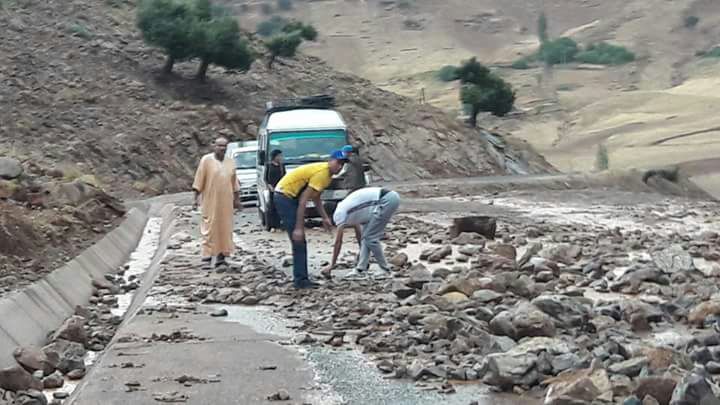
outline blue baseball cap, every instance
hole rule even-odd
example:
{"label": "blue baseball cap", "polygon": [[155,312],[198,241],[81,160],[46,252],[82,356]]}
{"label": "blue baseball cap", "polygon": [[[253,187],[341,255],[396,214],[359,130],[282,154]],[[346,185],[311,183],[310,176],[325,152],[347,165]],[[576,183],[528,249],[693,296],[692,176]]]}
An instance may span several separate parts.
{"label": "blue baseball cap", "polygon": [[348,158],[346,154],[343,150],[335,150],[337,151],[333,151],[330,156],[330,160],[337,160],[346,161]]}
{"label": "blue baseball cap", "polygon": [[342,152],[346,154],[352,153],[354,149],[352,145],[344,145],[341,149]]}

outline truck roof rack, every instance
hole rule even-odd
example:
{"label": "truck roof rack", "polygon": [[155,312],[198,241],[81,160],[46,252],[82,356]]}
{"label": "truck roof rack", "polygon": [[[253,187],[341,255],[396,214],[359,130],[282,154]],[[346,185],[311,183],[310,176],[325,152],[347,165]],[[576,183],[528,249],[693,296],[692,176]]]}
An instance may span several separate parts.
{"label": "truck roof rack", "polygon": [[298,109],[330,109],[335,107],[335,98],[331,95],[324,94],[320,95],[301,97],[276,100],[267,102],[266,105],[266,113],[268,113]]}

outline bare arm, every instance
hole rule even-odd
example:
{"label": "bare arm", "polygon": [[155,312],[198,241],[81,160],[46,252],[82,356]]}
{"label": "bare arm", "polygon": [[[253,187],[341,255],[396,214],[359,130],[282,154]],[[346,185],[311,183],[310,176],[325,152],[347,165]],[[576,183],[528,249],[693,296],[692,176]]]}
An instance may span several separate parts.
{"label": "bare arm", "polygon": [[343,239],[343,235],[345,228],[344,224],[337,228],[332,257],[330,265],[330,268],[334,268],[337,262],[337,259],[340,253],[342,247]]}
{"label": "bare arm", "polygon": [[[306,206],[309,201],[314,201],[316,205],[320,198],[320,193],[317,191],[309,187],[307,187],[300,196],[296,215],[296,219],[295,230],[303,230],[304,226]],[[318,209],[322,209],[321,205]]]}

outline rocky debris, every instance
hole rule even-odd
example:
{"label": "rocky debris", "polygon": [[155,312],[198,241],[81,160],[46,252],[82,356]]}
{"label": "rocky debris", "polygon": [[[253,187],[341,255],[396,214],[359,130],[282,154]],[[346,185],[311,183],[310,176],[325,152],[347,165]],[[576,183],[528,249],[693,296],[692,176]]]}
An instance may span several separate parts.
{"label": "rocky debris", "polygon": [[702,326],[707,318],[714,316],[720,315],[720,300],[714,300],[712,301],[702,302],[692,309],[690,311],[687,316],[688,322],[697,326]]}
{"label": "rocky debris", "polygon": [[61,339],[57,339],[52,343],[42,348],[42,351],[49,357],[53,356],[59,358],[57,369],[63,373],[66,374],[74,370],[85,369],[84,357],[86,354],[86,350],[82,344]]}
{"label": "rocky debris", "polygon": [[483,361],[481,368],[484,372],[483,382],[486,384],[499,387],[503,389],[509,389],[516,385],[525,386],[532,386],[538,383],[540,375],[536,367],[538,359],[536,354],[525,352],[505,352],[507,353],[489,354]]}
{"label": "rocky debris", "polygon": [[648,366],[649,360],[645,357],[637,357],[631,359],[612,364],[608,369],[612,373],[617,374],[621,374],[630,377],[634,377],[638,376],[644,367]]}
{"label": "rocky debris", "polygon": [[404,253],[401,253],[394,256],[389,260],[389,264],[391,264],[394,268],[399,269],[405,267],[409,260],[408,256]]}
{"label": "rocky debris", "polygon": [[174,392],[156,393],[153,394],[153,399],[158,402],[165,403],[184,403],[189,400],[189,396],[186,394],[180,393],[176,391],[172,391]]}
{"label": "rocky debris", "polygon": [[20,162],[14,158],[4,157],[0,157],[0,179],[11,180],[18,178],[23,172],[23,168]]}
{"label": "rocky debris", "polygon": [[462,232],[456,237],[452,239],[451,243],[454,245],[473,246],[480,248],[484,247],[486,243],[485,237],[479,234],[466,232]]}
{"label": "rocky debris", "polygon": [[585,325],[590,320],[591,316],[592,301],[588,299],[580,297],[572,297],[564,295],[543,295],[533,299],[531,304],[546,314],[554,318],[559,325],[566,328],[576,327]]}
{"label": "rocky debris", "polygon": [[420,266],[411,270],[409,279],[406,283],[406,285],[417,290],[418,289],[422,289],[424,285],[432,281],[432,275],[424,266]]}
{"label": "rocky debris", "polygon": [[494,254],[508,259],[514,262],[517,257],[517,252],[514,246],[507,244],[495,244],[492,248]]}
{"label": "rocky debris", "polygon": [[24,391],[30,389],[42,389],[42,382],[33,377],[34,376],[19,365],[16,365],[11,367],[0,369],[0,389],[3,389],[16,392],[19,391]]}
{"label": "rocky debris", "polygon": [[30,347],[18,347],[13,353],[14,358],[20,365],[31,373],[39,370],[43,371],[44,375],[48,376],[54,372],[57,368],[59,363],[59,359],[54,353],[50,353],[49,355],[38,349]]}
{"label": "rocky debris", "polygon": [[437,263],[441,261],[452,254],[452,246],[444,246],[433,251],[428,255],[427,260],[432,263]]}
{"label": "rocky debris", "polygon": [[661,377],[657,376],[652,376],[648,377],[641,377],[637,379],[635,388],[633,394],[638,398],[643,398],[650,396],[654,398],[662,405],[666,405],[670,404],[673,392],[677,384],[676,380],[672,378]]}

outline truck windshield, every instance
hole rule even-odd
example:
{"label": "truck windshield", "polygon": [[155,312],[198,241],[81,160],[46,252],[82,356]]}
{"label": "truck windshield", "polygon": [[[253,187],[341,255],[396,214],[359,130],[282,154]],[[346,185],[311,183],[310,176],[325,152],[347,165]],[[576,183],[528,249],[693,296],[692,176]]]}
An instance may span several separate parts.
{"label": "truck windshield", "polygon": [[342,148],[348,142],[345,130],[327,130],[325,131],[304,131],[282,132],[275,132],[271,134],[268,149],[269,152],[275,149],[282,151],[284,159],[287,163],[299,163],[325,160],[329,158],[331,152]]}
{"label": "truck windshield", "polygon": [[257,152],[255,151],[245,151],[241,152],[235,152],[234,157],[235,165],[236,169],[244,169],[255,168],[256,164]]}

